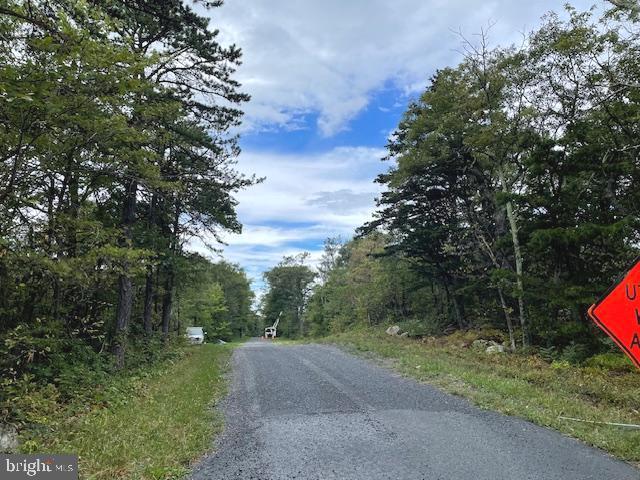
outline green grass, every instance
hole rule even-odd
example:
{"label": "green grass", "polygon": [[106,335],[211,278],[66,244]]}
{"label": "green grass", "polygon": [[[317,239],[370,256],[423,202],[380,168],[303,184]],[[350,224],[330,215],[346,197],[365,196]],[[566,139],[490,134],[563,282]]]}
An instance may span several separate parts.
{"label": "green grass", "polygon": [[564,362],[548,363],[536,355],[512,354],[489,354],[461,346],[471,343],[473,332],[442,339],[431,339],[425,343],[415,340],[388,336],[381,330],[364,330],[335,335],[321,341],[341,344],[362,355],[393,360],[390,365],[403,374],[434,385],[448,392],[465,397],[481,407],[524,418],[537,424],[549,427],[603,449],[620,458],[635,463],[640,462],[640,430],[562,420],[560,416],[572,417],[593,421],[640,424],[640,372],[620,358],[623,368],[613,370],[597,366],[577,367]]}
{"label": "green grass", "polygon": [[206,345],[187,348],[187,354],[168,367],[145,379],[136,390],[135,395],[107,408],[100,408],[74,417],[58,425],[51,434],[38,440],[38,450],[51,452],[78,454],[80,458],[80,477],[84,479],[178,479],[188,472],[189,465],[212,446],[212,437],[222,429],[222,417],[213,409],[213,405],[224,393],[226,388],[223,376],[233,345]]}

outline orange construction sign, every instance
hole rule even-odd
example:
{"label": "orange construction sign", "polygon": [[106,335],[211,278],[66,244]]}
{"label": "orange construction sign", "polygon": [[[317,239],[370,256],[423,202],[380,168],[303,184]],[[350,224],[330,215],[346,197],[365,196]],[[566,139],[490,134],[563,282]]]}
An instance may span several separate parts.
{"label": "orange construction sign", "polygon": [[590,307],[588,313],[592,320],[613,339],[620,348],[629,356],[636,366],[640,367],[640,261],[637,261],[633,267],[624,275],[623,279],[610,289],[603,297]]}

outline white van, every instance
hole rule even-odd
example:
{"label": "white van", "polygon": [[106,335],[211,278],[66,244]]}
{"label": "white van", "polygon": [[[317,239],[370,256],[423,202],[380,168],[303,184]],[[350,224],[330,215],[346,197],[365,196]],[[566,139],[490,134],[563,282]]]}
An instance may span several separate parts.
{"label": "white van", "polygon": [[186,332],[186,336],[190,344],[204,344],[205,334],[203,327],[187,327]]}

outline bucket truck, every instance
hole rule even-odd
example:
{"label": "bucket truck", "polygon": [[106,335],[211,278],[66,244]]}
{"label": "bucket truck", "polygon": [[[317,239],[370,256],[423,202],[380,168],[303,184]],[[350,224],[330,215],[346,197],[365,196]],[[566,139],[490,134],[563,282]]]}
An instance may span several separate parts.
{"label": "bucket truck", "polygon": [[277,328],[282,312],[280,312],[277,318],[272,326],[268,327],[265,328],[265,333],[264,337],[267,339],[272,339],[276,338],[277,334]]}

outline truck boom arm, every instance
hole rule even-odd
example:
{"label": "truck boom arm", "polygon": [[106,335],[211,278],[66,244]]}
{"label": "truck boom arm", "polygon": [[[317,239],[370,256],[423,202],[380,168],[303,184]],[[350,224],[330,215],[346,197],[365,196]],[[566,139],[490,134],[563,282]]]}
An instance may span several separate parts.
{"label": "truck boom arm", "polygon": [[275,329],[278,326],[280,318],[282,314],[282,312],[280,312],[277,318],[272,327],[273,328]]}

